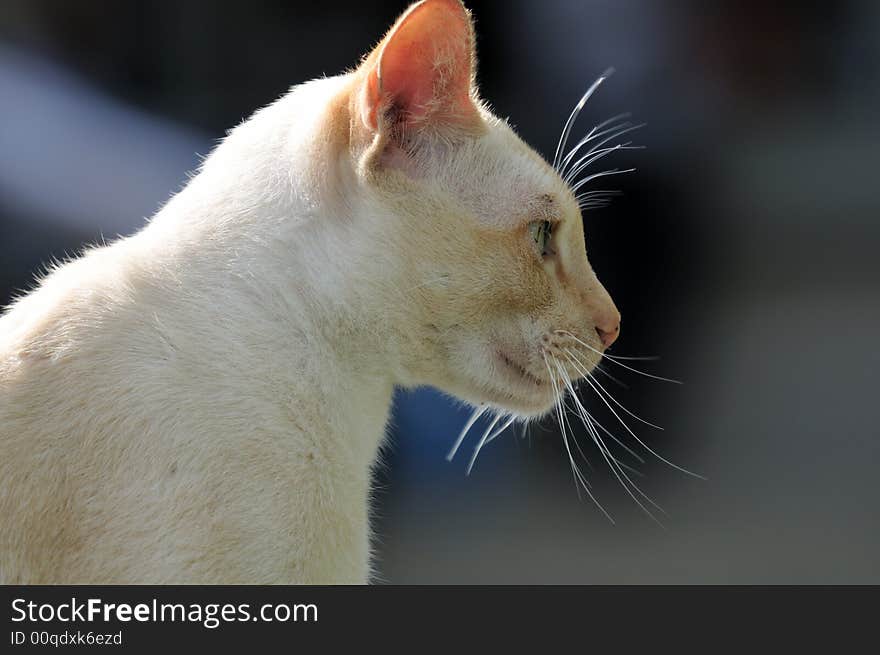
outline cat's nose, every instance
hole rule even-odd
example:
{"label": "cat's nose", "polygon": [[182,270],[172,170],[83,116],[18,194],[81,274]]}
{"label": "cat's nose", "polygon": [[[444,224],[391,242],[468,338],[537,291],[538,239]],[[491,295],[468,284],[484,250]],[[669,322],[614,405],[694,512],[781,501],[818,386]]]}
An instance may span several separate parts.
{"label": "cat's nose", "polygon": [[609,347],[615,342],[619,335],[620,331],[620,315],[615,309],[600,317],[597,317],[595,329],[605,349]]}
{"label": "cat's nose", "polygon": [[604,349],[609,348],[618,338],[620,330],[621,315],[609,293],[593,275],[593,282],[590,286],[590,293],[585,298],[588,315],[592,322]]}

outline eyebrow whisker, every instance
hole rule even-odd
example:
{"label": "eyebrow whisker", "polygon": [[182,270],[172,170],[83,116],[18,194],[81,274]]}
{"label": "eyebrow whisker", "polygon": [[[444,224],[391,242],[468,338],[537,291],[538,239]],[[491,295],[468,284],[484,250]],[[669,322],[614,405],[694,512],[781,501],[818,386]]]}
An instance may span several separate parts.
{"label": "eyebrow whisker", "polygon": [[589,87],[575,106],[565,124],[558,143],[554,157],[553,164],[555,170],[559,163],[560,156],[566,146],[569,135],[574,123],[587,101],[601,84],[613,73],[613,68],[609,68]]}

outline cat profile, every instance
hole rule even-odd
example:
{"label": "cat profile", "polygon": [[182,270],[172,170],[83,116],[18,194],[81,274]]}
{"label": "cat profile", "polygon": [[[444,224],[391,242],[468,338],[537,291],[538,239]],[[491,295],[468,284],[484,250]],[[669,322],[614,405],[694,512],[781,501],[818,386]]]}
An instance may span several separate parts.
{"label": "cat profile", "polygon": [[[394,387],[432,385],[470,403],[525,418],[543,415],[556,405],[555,388],[592,368],[619,332],[620,314],[588,263],[578,202],[565,180],[480,101],[475,84],[475,44],[471,17],[459,0],[424,0],[405,11],[375,49],[350,73],[302,84],[231,131],[188,184],[138,232],[57,267],[0,319],[0,583],[365,583],[371,576],[369,519],[370,471],[382,442]],[[560,355],[575,351],[581,366]]]}

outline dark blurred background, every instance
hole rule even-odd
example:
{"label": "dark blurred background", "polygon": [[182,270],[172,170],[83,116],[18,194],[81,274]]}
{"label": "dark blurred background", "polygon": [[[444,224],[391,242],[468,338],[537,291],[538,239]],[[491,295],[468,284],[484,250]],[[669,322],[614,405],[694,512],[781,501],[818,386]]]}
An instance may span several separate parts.
{"label": "dark blurred background", "polygon": [[[483,450],[470,477],[465,463],[482,430],[476,429],[452,464],[444,458],[468,413],[431,389],[398,394],[385,463],[377,475],[376,546],[383,581],[402,583],[880,583],[880,433],[875,405],[880,379],[880,186],[875,161],[880,143],[880,4],[871,0],[829,3],[597,1],[500,3],[469,1],[477,26],[481,93],[538,151],[551,158],[564,120],[586,86],[609,65],[618,71],[587,105],[573,136],[624,110],[649,124],[634,137],[648,149],[625,153],[608,165],[639,169],[595,187],[623,190],[611,207],[584,214],[590,258],[624,315],[622,336],[613,353],[661,355],[637,366],[685,383],[666,384],[608,365],[625,387],[604,379],[621,404],[666,428],[662,433],[631,419],[630,425],[647,444],[672,461],[707,476],[707,482],[690,478],[649,455],[641,465],[615,446],[622,459],[640,469],[639,486],[668,512],[660,529],[636,506],[580,431],[594,493],[617,522],[613,525],[587,500],[579,500],[555,421],[533,426],[523,439],[512,431]],[[0,306],[29,284],[44,262],[75,252],[82,244],[133,232],[175,191],[227,130],[296,83],[349,68],[379,39],[406,2],[192,2],[3,0],[0,4]],[[616,421],[593,396],[582,397],[608,428]],[[618,423],[615,432],[634,449],[640,449]]]}

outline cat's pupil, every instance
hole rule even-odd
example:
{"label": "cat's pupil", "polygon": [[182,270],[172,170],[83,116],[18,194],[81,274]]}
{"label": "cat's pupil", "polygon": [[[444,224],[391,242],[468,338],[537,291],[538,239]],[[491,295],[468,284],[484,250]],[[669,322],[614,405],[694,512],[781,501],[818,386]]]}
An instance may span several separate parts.
{"label": "cat's pupil", "polygon": [[549,221],[543,220],[545,221],[537,221],[531,224],[531,231],[535,242],[541,251],[542,255],[546,256],[548,252],[547,248],[549,243],[552,231],[552,225]]}

